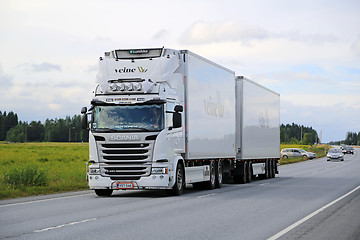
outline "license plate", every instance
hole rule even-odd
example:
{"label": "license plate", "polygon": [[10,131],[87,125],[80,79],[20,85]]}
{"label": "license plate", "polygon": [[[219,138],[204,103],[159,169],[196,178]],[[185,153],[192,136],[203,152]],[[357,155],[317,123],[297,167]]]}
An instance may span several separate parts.
{"label": "license plate", "polygon": [[116,189],[132,189],[134,188],[134,184],[131,182],[117,182],[116,185]]}

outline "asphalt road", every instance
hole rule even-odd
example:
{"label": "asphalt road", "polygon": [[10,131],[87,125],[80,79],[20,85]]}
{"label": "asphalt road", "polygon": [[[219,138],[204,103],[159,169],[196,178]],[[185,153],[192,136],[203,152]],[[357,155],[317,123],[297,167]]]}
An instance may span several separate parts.
{"label": "asphalt road", "polygon": [[346,155],[344,162],[336,161],[328,162],[323,158],[280,167],[280,174],[270,180],[256,180],[246,185],[224,184],[223,188],[210,191],[203,191],[188,189],[181,197],[168,197],[161,191],[123,191],[114,193],[111,197],[98,197],[91,191],[78,192],[0,201],[0,239],[157,239],[247,239],[360,239],[360,150],[356,150],[355,155]]}

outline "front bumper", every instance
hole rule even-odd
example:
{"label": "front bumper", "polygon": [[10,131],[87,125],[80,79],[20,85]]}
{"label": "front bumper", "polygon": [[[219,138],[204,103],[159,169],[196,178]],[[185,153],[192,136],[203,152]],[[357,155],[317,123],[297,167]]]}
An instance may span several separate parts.
{"label": "front bumper", "polygon": [[327,156],[328,159],[343,159],[343,156]]}
{"label": "front bumper", "polygon": [[147,177],[142,177],[138,180],[113,180],[108,177],[104,177],[100,175],[88,175],[88,185],[90,189],[111,189],[115,190],[128,189],[171,189],[174,184],[173,177],[170,176],[170,174],[154,174]]}

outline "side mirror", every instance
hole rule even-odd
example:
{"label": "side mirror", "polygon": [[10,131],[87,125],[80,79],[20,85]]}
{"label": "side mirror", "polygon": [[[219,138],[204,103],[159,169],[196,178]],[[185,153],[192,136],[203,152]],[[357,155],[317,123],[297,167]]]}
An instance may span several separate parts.
{"label": "side mirror", "polygon": [[87,113],[86,115],[87,111],[87,108],[85,107],[84,106],[81,110],[82,115],[81,116],[81,123],[82,129],[88,129],[88,124]]}
{"label": "side mirror", "polygon": [[87,110],[87,107],[82,107],[81,112],[82,114],[86,114]]}
{"label": "side mirror", "polygon": [[174,107],[174,111],[178,113],[179,112],[183,112],[183,106],[179,105],[177,105]]}
{"label": "side mirror", "polygon": [[182,125],[182,118],[180,113],[176,112],[174,112],[173,115],[173,128],[180,128]]}

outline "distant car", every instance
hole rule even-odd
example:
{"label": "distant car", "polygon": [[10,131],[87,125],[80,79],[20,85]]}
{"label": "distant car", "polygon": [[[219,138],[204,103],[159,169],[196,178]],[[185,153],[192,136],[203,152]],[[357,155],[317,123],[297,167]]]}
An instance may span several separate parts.
{"label": "distant car", "polygon": [[281,150],[281,156],[282,158],[297,157],[303,157],[307,159],[311,159],[316,158],[316,154],[312,152],[308,152],[302,149],[298,148],[285,148]]}
{"label": "distant car", "polygon": [[343,154],[354,154],[354,150],[353,147],[349,146],[347,146],[343,147],[343,151],[342,149]]}
{"label": "distant car", "polygon": [[339,160],[344,161],[344,155],[341,149],[336,148],[333,148],[329,149],[327,156],[327,161],[329,161],[333,159],[335,159]]}

